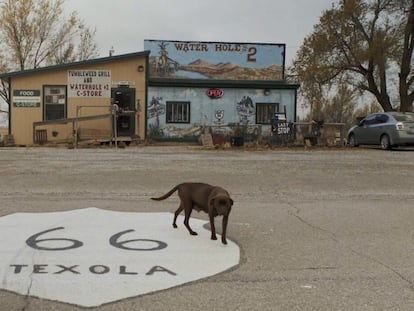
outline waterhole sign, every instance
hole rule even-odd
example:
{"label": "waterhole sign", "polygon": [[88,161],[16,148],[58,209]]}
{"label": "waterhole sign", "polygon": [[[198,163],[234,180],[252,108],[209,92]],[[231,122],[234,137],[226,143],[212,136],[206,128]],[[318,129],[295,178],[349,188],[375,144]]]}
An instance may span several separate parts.
{"label": "waterhole sign", "polygon": [[174,230],[171,225],[173,215],[169,213],[138,213],[118,212],[93,208],[86,208],[72,211],[43,213],[18,213],[0,217],[0,270],[1,288],[21,294],[88,307],[93,307],[123,299],[169,288],[217,274],[239,264],[240,251],[237,245],[230,240],[225,247],[218,241],[210,241],[210,232],[203,227],[205,221],[191,219],[192,228],[198,232],[199,236],[190,236],[184,226]]}

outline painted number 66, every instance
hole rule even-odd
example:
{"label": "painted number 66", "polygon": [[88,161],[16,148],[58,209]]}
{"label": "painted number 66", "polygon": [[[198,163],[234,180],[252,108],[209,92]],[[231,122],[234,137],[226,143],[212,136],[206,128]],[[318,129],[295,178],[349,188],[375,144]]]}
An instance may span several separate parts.
{"label": "painted number 66", "polygon": [[[74,249],[78,248],[83,246],[83,242],[75,239],[63,238],[40,238],[41,236],[53,231],[60,230],[64,229],[64,227],[57,227],[47,230],[43,231],[33,235],[26,240],[26,244],[30,247],[34,249],[46,251],[60,251]],[[148,239],[133,239],[122,241],[118,241],[122,236],[135,230],[130,229],[115,234],[111,236],[109,240],[109,244],[114,247],[125,250],[140,251],[154,251],[163,249],[167,247],[166,243],[161,241]],[[133,242],[138,243],[142,242],[146,244],[151,243],[156,245],[152,247],[141,248],[137,247],[129,247],[125,245]],[[54,246],[46,247],[48,246],[41,246],[41,244],[47,242],[67,243],[70,245],[60,247]]]}

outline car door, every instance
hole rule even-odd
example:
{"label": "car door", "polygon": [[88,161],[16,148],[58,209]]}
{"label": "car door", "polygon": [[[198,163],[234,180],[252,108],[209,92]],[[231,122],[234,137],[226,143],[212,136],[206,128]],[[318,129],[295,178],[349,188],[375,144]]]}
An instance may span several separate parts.
{"label": "car door", "polygon": [[376,116],[375,114],[375,119],[370,129],[370,140],[372,140],[371,144],[380,144],[381,135],[385,132],[385,127],[389,119],[389,117],[385,114],[377,114]]}
{"label": "car door", "polygon": [[358,128],[357,136],[357,140],[359,144],[373,144],[374,140],[372,136],[373,136],[373,128],[372,128],[375,123],[375,115],[370,115],[363,119],[360,124]]}

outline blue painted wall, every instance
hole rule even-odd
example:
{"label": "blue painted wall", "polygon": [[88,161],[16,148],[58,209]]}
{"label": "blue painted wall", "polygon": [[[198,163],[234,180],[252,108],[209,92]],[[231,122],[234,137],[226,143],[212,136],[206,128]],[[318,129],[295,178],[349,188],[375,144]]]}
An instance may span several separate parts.
{"label": "blue painted wall", "polygon": [[[295,89],[268,90],[266,96],[263,89],[220,88],[224,92],[222,98],[212,99],[207,95],[208,88],[162,87],[149,87],[148,92],[147,123],[147,135],[154,138],[179,139],[189,137],[196,137],[201,134],[203,126],[224,127],[230,123],[238,123],[250,125],[256,125],[256,103],[278,103],[280,112],[286,111],[287,118],[289,122],[295,122]],[[190,107],[191,115],[189,124],[175,123],[166,123],[166,101],[177,101],[190,102]],[[270,125],[262,125],[262,134],[270,134]]]}

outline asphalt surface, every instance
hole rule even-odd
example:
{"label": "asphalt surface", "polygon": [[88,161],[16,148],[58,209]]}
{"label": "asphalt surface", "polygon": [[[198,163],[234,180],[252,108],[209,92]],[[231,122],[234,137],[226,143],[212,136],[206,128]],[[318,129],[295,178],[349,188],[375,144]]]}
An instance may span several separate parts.
{"label": "asphalt surface", "polygon": [[[378,149],[329,149],[221,150],[203,150],[195,146],[149,146],[118,149],[12,148],[0,148],[0,216],[21,212],[56,212],[89,207],[130,212],[174,212],[179,201],[176,196],[162,203],[151,201],[150,197],[164,193],[178,183],[185,181],[200,181],[222,186],[230,192],[235,202],[229,222],[228,238],[237,243],[241,250],[240,264],[230,270],[211,277],[162,291],[106,304],[93,310],[281,310],[414,310],[414,150],[383,151]],[[85,310],[79,306],[20,295],[0,289],[0,311]],[[193,213],[193,217],[207,221],[206,214]]]}

